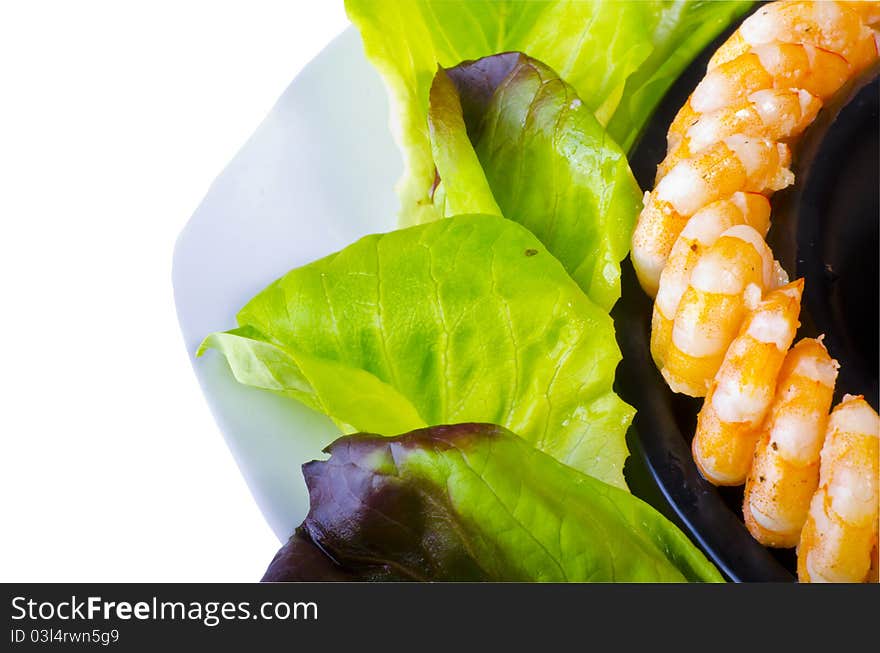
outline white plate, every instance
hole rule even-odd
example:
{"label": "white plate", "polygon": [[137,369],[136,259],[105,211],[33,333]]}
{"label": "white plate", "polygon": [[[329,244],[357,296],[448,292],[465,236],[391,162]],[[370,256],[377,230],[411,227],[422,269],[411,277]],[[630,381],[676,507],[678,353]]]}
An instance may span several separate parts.
{"label": "white plate", "polygon": [[212,351],[196,361],[193,354],[208,333],[235,327],[235,313],[253,295],[287,271],[345,247],[362,235],[394,229],[398,205],[393,188],[403,166],[389,129],[386,92],[377,72],[366,62],[358,32],[351,27],[329,44],[294,80],[258,129],[216,180],[179,237],[174,254],[173,279],[177,311],[187,350],[210,408],[262,512],[279,539],[285,540],[308,512],[308,497],[299,465],[322,456],[321,449],[339,434],[329,419],[292,400],[240,385],[234,380],[223,357]]}

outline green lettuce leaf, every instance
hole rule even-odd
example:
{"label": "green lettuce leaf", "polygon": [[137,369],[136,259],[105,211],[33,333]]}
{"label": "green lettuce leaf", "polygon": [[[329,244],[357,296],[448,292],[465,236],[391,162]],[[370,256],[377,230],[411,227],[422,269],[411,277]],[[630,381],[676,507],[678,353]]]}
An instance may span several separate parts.
{"label": "green lettuce leaf", "polygon": [[311,508],[302,526],[275,557],[263,577],[263,581],[382,580],[452,581],[647,582],[724,581],[718,571],[679,529],[642,500],[557,462],[505,429],[488,423],[430,427],[393,438],[362,434],[340,438],[328,447],[330,459],[304,464],[303,472],[309,489]]}
{"label": "green lettuce leaf", "polygon": [[[626,156],[577,96],[574,89],[543,64],[520,53],[504,53],[438,71],[431,88],[428,118],[432,148],[440,180],[434,195],[434,203],[446,201],[445,214],[485,212],[498,213],[525,226],[541,240],[594,302],[609,311],[620,295],[620,262],[628,253],[632,228],[641,206],[641,191],[629,168]],[[498,202],[494,212],[486,194]],[[475,150],[468,152],[471,141]]]}
{"label": "green lettuce leaf", "polygon": [[545,453],[605,481],[625,488],[622,469],[627,453],[624,437],[634,411],[613,393],[612,384],[620,355],[611,318],[587,298],[559,263],[529,231],[512,221],[492,216],[461,216],[393,232],[365,237],[339,252],[290,272],[258,294],[238,314],[239,329],[208,336],[199,351],[214,347],[225,355],[236,378],[243,383],[285,394],[329,415],[346,431],[367,431],[390,435],[432,425],[472,421],[497,423],[513,430]]}
{"label": "green lettuce leaf", "polygon": [[435,170],[426,118],[430,86],[438,65],[448,68],[461,62],[508,51],[520,51],[545,63],[569,83],[600,123],[609,127],[611,137],[626,148],[632,145],[663,93],[691,60],[736,17],[750,7],[750,2],[644,0],[632,3],[619,0],[524,2],[517,0],[345,0],[348,16],[360,31],[367,56],[383,76],[392,102],[392,126],[404,157],[404,174],[398,185],[401,224],[423,223],[440,217],[431,199]]}

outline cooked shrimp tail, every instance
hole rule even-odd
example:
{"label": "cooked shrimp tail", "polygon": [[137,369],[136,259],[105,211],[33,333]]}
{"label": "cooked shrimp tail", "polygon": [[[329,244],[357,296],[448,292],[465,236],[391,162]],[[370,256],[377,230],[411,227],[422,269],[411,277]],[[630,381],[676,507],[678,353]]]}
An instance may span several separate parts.
{"label": "cooked shrimp tail", "polygon": [[687,287],[693,267],[707,248],[713,245],[725,230],[735,225],[746,224],[752,227],[763,236],[769,228],[770,203],[762,194],[737,192],[729,198],[709,204],[692,216],[674,244],[660,278],[659,288],[653,308],[651,337],[651,352],[658,369],[664,367],[665,355],[672,337],[673,321],[681,298]]}
{"label": "cooked shrimp tail", "polygon": [[796,546],[809,509],[810,502],[819,482],[819,456],[823,441],[839,365],[831,358],[820,339],[807,338],[800,341],[787,353],[781,369],[769,414],[761,429],[753,463],[746,484],[743,505],[745,523],[753,537],[766,546],[788,548]]}
{"label": "cooked shrimp tail", "polygon": [[759,232],[747,225],[736,225],[724,231],[714,244],[698,259],[691,272],[687,287],[681,297],[673,320],[672,333],[664,357],[664,365],[661,372],[672,390],[696,397],[705,396],[710,383],[721,365],[725,352],[734,338],[747,311],[748,304],[759,301],[764,290],[772,287],[774,280],[774,267],[771,253]]}
{"label": "cooked shrimp tail", "polygon": [[821,454],[819,487],[812,498],[807,519],[798,544],[798,577],[801,582],[866,582],[871,572],[872,554],[878,539],[878,433],[880,422],[878,415],[861,396],[846,395],[830,415]]}
{"label": "cooked shrimp tail", "polygon": [[770,293],[747,315],[738,334],[727,350],[722,365],[712,382],[700,413],[692,446],[695,463],[705,478],[716,485],[739,485],[745,481],[750,468],[756,443],[760,432],[759,428],[771,405],[779,372],[797,329],[804,280],[800,279]]}
{"label": "cooked shrimp tail", "polygon": [[788,167],[791,159],[789,149],[785,144],[734,134],[706,148],[691,158],[680,161],[663,177],[652,192],[645,195],[644,205],[632,237],[632,261],[641,285],[650,296],[655,296],[659,286],[659,279],[673,245],[690,217],[706,205],[741,191],[753,193],[771,192],[790,185],[794,178]]}

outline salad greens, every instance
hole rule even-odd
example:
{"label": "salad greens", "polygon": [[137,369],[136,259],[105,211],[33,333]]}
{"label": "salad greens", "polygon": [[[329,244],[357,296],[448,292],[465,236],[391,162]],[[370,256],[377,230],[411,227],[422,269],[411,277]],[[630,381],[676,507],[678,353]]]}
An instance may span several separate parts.
{"label": "salad greens", "polygon": [[491,216],[462,216],[361,239],[342,251],[292,271],[260,292],[238,314],[239,329],[208,336],[199,352],[211,347],[223,352],[239,382],[288,395],[332,417],[344,431],[366,431],[390,435],[426,426],[473,421],[496,423],[512,430],[537,448],[589,475],[625,488],[622,469],[627,453],[624,435],[634,413],[611,389],[620,356],[610,316],[588,299],[560,264],[532,234],[513,221]]}
{"label": "salad greens", "polygon": [[[620,296],[620,262],[629,251],[630,236],[641,205],[641,192],[631,172],[624,152],[617,146],[571,88],[545,65],[520,53],[504,53],[438,71],[431,88],[428,117],[432,148],[440,182],[434,193],[434,204],[445,202],[445,216],[463,212],[492,212],[523,224],[542,241],[592,300],[608,311]],[[469,148],[472,141],[478,163]]]}
{"label": "salad greens", "polygon": [[238,382],[286,395],[329,416],[347,434],[329,446],[330,460],[303,465],[312,503],[308,517],[271,563],[264,580],[721,581],[718,571],[673,524],[627,491],[622,468],[627,455],[625,433],[635,412],[611,388],[620,355],[609,311],[620,295],[620,262],[626,255],[641,196],[625,156],[667,88],[704,46],[753,3],[741,1],[619,0],[522,2],[509,0],[345,0],[348,15],[360,31],[367,56],[381,72],[392,99],[396,138],[404,153],[404,175],[399,184],[401,230],[365,237],[336,253],[287,273],[254,297],[237,315],[238,328],[209,335],[198,349],[222,352]]}
{"label": "salad greens", "polygon": [[404,175],[397,186],[401,201],[400,222],[405,225],[426,222],[442,216],[430,199],[436,172],[426,120],[430,88],[438,65],[449,68],[462,62],[508,51],[520,51],[545,63],[574,88],[579,98],[624,149],[631,147],[662,95],[688,63],[736,17],[745,11],[752,2],[653,0],[626,3],[619,0],[525,2],[509,0],[346,0],[347,14],[360,31],[367,56],[383,76],[393,104],[395,134],[404,156]]}
{"label": "salad greens", "polygon": [[262,580],[372,580],[646,582],[722,581],[720,574],[682,532],[642,500],[557,462],[505,429],[490,424],[463,424],[428,428],[391,438],[367,434],[342,437],[327,448],[331,458],[302,466],[312,506],[302,526],[274,558]]}

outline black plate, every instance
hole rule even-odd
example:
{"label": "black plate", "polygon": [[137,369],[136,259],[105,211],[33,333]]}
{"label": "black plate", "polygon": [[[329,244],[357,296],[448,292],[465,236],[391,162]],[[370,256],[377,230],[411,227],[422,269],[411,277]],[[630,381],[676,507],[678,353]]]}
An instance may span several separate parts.
{"label": "black plate", "polygon": [[[825,345],[841,365],[835,396],[863,393],[876,410],[878,402],[878,201],[878,124],[880,84],[877,66],[844,88],[822,111],[795,151],[796,186],[774,195],[769,245],[792,278],[806,278],[799,338],[825,334]],[[653,363],[649,348],[652,301],[643,293],[628,258],[623,265],[622,296],[612,312],[623,357],[617,373],[617,392],[638,411],[627,439],[633,454],[624,469],[632,491],[654,505],[686,531],[731,581],[794,581],[796,568],[794,550],[769,550],[753,540],[741,518],[742,488],[717,488],[702,479],[691,457],[690,444],[702,401],[671,393]],[[652,188],[655,171],[666,150],[666,133],[670,122],[704,74],[707,61],[735,26],[706,49],[667,93],[630,158],[632,168],[643,190]]]}

